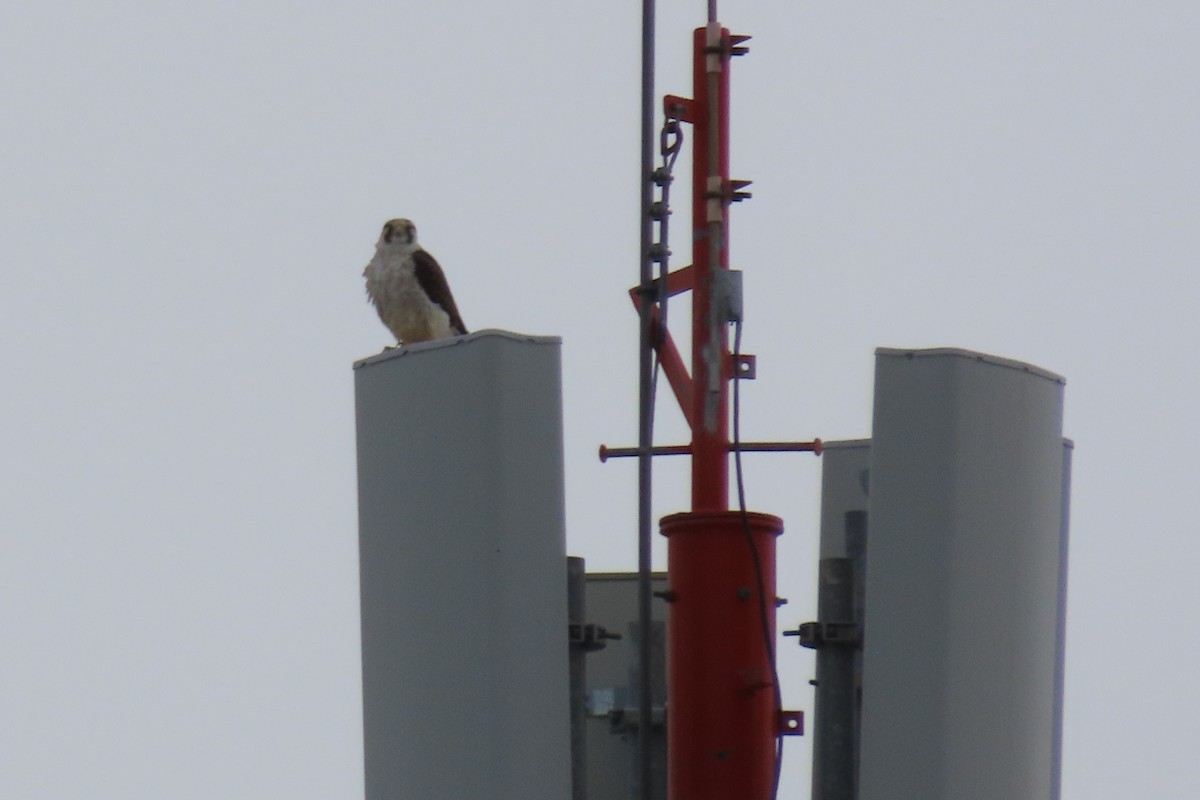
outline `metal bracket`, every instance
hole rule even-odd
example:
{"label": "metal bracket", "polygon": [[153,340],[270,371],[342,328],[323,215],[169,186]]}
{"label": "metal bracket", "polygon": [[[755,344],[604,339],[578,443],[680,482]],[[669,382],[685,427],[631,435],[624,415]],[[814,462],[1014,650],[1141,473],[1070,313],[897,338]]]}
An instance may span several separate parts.
{"label": "metal bracket", "polygon": [[749,354],[739,354],[733,361],[732,378],[742,380],[756,380],[756,356]]}
{"label": "metal bracket", "polygon": [[782,710],[779,713],[778,728],[778,736],[799,736],[804,734],[804,711],[794,711]]}
{"label": "metal bracket", "polygon": [[752,192],[742,191],[753,183],[749,180],[742,180],[730,179],[727,190],[727,202],[740,202],[744,200],[752,198]]}
{"label": "metal bracket", "polygon": [[577,623],[569,623],[569,645],[581,649],[585,652],[592,652],[600,650],[606,647],[606,640],[618,640],[622,638],[621,634],[608,632],[604,627],[593,624]]}
{"label": "metal bracket", "polygon": [[818,649],[824,646],[860,647],[862,643],[862,633],[857,623],[851,622],[807,622],[801,624],[797,629],[782,632],[784,636],[798,636],[801,646],[812,649]]}
{"label": "metal bracket", "polygon": [[695,100],[673,95],[666,95],[663,99],[663,106],[664,116],[669,119],[676,119],[683,122],[694,123]]}

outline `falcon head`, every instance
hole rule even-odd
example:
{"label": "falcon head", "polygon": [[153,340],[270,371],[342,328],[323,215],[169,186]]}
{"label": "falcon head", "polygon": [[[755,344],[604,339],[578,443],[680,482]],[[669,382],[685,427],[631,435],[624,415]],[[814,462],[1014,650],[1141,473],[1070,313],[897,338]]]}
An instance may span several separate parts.
{"label": "falcon head", "polygon": [[380,248],[386,245],[405,247],[415,247],[417,243],[416,225],[408,219],[399,218],[388,221],[383,227],[379,243]]}

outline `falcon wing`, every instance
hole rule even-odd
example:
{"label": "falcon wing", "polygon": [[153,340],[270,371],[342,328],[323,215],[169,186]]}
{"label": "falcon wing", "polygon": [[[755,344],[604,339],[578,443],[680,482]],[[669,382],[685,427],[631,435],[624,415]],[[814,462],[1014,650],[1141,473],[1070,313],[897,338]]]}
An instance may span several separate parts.
{"label": "falcon wing", "polygon": [[412,256],[415,267],[415,276],[420,286],[432,302],[441,307],[449,316],[452,327],[461,335],[468,332],[460,316],[443,271],[437,261],[426,250],[420,249],[413,252]]}

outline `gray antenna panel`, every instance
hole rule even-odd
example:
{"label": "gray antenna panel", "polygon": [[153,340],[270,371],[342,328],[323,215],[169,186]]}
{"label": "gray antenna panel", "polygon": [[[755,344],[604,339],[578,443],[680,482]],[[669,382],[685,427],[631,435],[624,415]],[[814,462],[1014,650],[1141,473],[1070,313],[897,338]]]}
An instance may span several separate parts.
{"label": "gray antenna panel", "polygon": [[520,800],[569,797],[571,789],[560,357],[559,339],[483,331],[470,335],[386,352],[355,364],[359,498],[366,800]]}
{"label": "gray antenna panel", "polygon": [[1065,555],[1066,449],[1062,435],[1063,380],[1059,376],[1019,362],[952,349],[916,351],[877,350],[874,419],[871,451],[860,784],[861,800],[1051,800],[1057,796]]}
{"label": "gray antenna panel", "polygon": [[821,458],[822,474],[820,536],[820,558],[834,558],[851,556],[846,543],[846,512],[866,511],[868,504],[870,445],[870,439],[825,442]]}

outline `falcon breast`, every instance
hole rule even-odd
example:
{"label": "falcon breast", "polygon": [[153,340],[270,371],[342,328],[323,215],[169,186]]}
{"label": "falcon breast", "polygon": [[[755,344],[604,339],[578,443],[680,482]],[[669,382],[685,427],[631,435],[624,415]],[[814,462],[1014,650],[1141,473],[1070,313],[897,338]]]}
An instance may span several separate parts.
{"label": "falcon breast", "polygon": [[384,225],[374,256],[363,272],[367,295],[376,308],[382,321],[402,345],[466,334],[467,330],[460,316],[443,271],[437,261],[417,243],[416,226],[408,219],[393,219]]}

